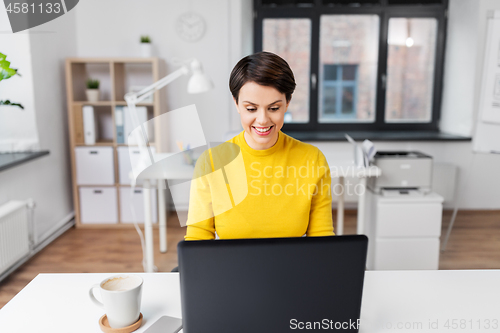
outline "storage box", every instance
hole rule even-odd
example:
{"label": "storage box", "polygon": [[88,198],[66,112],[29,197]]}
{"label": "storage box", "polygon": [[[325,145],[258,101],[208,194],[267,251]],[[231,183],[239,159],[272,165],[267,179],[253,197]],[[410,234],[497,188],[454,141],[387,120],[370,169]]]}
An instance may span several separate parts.
{"label": "storage box", "polygon": [[[140,160],[141,152],[139,147],[128,147],[122,146],[124,147],[117,147],[118,157],[119,181],[120,184],[125,185],[131,185],[130,173],[132,169],[132,163],[137,164]],[[153,154],[156,153],[155,147],[150,147]],[[136,184],[142,184],[142,180],[138,180]]]}
{"label": "storage box", "polygon": [[[144,214],[145,216],[144,207],[144,189],[137,187],[133,189],[130,187],[120,187],[120,223],[134,223],[134,212],[135,216],[136,222],[140,223],[144,223]],[[157,203],[156,188],[150,189],[151,197],[151,206],[150,208],[152,212],[151,216],[154,223],[157,221]]]}
{"label": "storage box", "polygon": [[76,172],[76,181],[78,185],[113,185],[115,182],[114,168],[113,149],[112,147],[76,147],[75,150]]}
{"label": "storage box", "polygon": [[80,216],[82,224],[96,224],[109,223],[111,224],[118,223],[117,204],[117,192],[115,187],[79,187],[80,201]]}

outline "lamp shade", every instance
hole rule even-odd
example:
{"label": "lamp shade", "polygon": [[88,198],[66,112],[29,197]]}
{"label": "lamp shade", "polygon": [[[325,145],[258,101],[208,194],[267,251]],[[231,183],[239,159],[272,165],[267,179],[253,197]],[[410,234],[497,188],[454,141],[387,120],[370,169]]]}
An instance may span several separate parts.
{"label": "lamp shade", "polygon": [[192,75],[188,82],[188,93],[193,94],[202,93],[211,90],[214,86],[212,82],[209,77],[204,74],[201,63],[197,60],[193,60],[191,64]]}

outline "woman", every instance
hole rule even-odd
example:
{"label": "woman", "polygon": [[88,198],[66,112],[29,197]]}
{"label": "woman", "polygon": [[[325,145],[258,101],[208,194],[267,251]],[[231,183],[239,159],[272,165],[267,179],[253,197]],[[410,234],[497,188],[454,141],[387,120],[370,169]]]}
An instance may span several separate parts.
{"label": "woman", "polygon": [[[329,168],[324,156],[318,148],[299,141],[281,132],[286,112],[296,85],[292,71],[286,61],[273,53],[261,52],[242,58],[231,72],[229,86],[244,131],[227,142],[234,148],[225,148],[223,156],[242,156],[242,161],[238,170],[242,177],[232,175],[227,169],[225,174],[213,172],[224,169],[216,165],[214,155],[219,155],[216,148],[204,153],[199,159],[196,166],[197,177],[192,183],[187,226],[186,240],[215,239],[215,232],[221,239],[238,238],[298,237],[305,236],[324,236],[333,235],[333,227],[331,205],[331,181]],[[217,188],[218,184],[225,179],[226,185]],[[230,209],[222,207],[230,205]]]}

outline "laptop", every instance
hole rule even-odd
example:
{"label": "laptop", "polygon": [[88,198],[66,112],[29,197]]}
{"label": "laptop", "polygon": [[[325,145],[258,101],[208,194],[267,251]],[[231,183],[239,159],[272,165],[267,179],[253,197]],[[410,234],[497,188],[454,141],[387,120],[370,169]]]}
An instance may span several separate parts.
{"label": "laptop", "polygon": [[183,333],[239,333],[315,331],[335,331],[358,332],[368,239],[363,235],[342,236],[194,241],[181,241],[178,248],[183,324]]}

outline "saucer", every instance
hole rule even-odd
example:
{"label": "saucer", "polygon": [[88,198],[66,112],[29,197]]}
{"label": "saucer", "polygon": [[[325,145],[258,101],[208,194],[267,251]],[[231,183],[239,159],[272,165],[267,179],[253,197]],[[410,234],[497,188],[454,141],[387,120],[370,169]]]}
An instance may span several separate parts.
{"label": "saucer", "polygon": [[142,324],[143,316],[141,312],[138,321],[129,326],[121,328],[111,328],[109,325],[108,319],[106,314],[102,316],[99,320],[99,324],[102,331],[106,333],[129,333],[134,331],[138,329]]}

